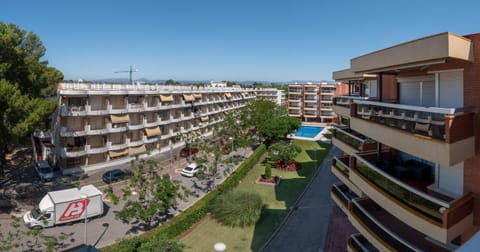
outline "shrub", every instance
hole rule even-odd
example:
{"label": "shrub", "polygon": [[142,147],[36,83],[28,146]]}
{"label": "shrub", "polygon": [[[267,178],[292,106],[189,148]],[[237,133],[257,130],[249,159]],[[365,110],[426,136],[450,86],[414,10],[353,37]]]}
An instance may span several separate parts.
{"label": "shrub", "polygon": [[259,220],[264,205],[262,199],[258,193],[237,191],[231,191],[218,197],[212,202],[211,209],[212,217],[221,223],[228,226],[235,227],[241,227],[253,225]]}
{"label": "shrub", "polygon": [[271,171],[271,166],[270,164],[266,164],[265,166],[265,170],[264,177],[265,179],[269,179],[271,177],[272,169]]}

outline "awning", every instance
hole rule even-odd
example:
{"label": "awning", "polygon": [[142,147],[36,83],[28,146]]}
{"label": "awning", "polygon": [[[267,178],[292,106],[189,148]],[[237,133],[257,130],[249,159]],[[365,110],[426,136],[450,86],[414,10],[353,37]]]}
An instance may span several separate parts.
{"label": "awning", "polygon": [[249,94],[246,92],[242,92],[241,95],[245,97]]}
{"label": "awning", "polygon": [[129,153],[128,149],[124,149],[124,150],[113,151],[109,151],[109,155],[112,159],[113,158],[126,155]]}
{"label": "awning", "polygon": [[145,130],[147,137],[158,136],[156,135],[161,135],[161,131],[159,127],[157,126],[158,127],[150,128],[145,128]]}
{"label": "awning", "polygon": [[173,96],[171,95],[160,95],[160,100],[163,102],[169,102],[173,101]]}
{"label": "awning", "polygon": [[202,94],[193,94],[194,98],[197,99],[201,99],[202,98]]}
{"label": "awning", "polygon": [[204,116],[199,119],[203,122],[210,120],[209,119],[209,117],[208,116]]}
{"label": "awning", "polygon": [[225,93],[225,97],[227,98],[231,98],[232,97],[231,93],[227,92],[229,93]]}
{"label": "awning", "polygon": [[185,101],[189,102],[190,101],[194,101],[195,99],[193,95],[184,94],[183,97]]}
{"label": "awning", "polygon": [[147,151],[145,146],[143,145],[136,147],[130,147],[128,150],[129,155],[135,155],[139,154],[144,153]]}
{"label": "awning", "polygon": [[128,114],[124,114],[126,115],[110,115],[110,119],[112,123],[125,123],[130,121],[130,119]]}

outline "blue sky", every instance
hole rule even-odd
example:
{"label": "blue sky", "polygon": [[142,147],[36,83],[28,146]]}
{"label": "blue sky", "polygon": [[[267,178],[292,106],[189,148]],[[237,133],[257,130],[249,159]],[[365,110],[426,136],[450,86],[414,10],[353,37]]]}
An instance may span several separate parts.
{"label": "blue sky", "polygon": [[0,21],[15,24],[39,35],[47,49],[46,58],[51,65],[63,71],[66,79],[77,79],[128,78],[127,74],[115,74],[114,71],[125,70],[131,65],[139,70],[133,78],[189,80],[253,80],[276,81],[303,80],[330,80],[332,71],[348,68],[351,58],[396,44],[445,31],[449,31],[462,35],[480,33],[480,0],[430,1],[385,1],[257,0],[157,0],[103,1],[99,0],[65,1],[38,1],[17,0],[1,2]]}

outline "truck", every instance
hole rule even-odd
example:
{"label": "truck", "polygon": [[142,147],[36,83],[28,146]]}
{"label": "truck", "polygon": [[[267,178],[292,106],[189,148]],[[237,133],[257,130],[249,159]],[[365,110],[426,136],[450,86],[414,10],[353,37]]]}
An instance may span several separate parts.
{"label": "truck", "polygon": [[31,228],[42,228],[51,227],[62,224],[69,223],[99,216],[104,213],[103,198],[102,192],[93,185],[86,185],[80,188],[73,188],[49,192],[43,197],[38,206],[24,214],[23,220],[26,225]]}

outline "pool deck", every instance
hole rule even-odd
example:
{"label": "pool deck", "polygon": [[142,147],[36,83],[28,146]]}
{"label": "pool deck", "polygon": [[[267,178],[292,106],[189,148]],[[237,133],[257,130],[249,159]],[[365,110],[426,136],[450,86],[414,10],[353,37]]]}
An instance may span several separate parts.
{"label": "pool deck", "polygon": [[308,126],[323,127],[325,128],[314,137],[313,138],[301,137],[295,136],[295,134],[289,134],[287,137],[287,138],[292,139],[297,139],[311,141],[320,141],[328,143],[330,143],[330,139],[324,137],[324,134],[327,133],[330,128],[332,128],[333,127],[325,124],[308,124],[302,123],[302,126]]}

